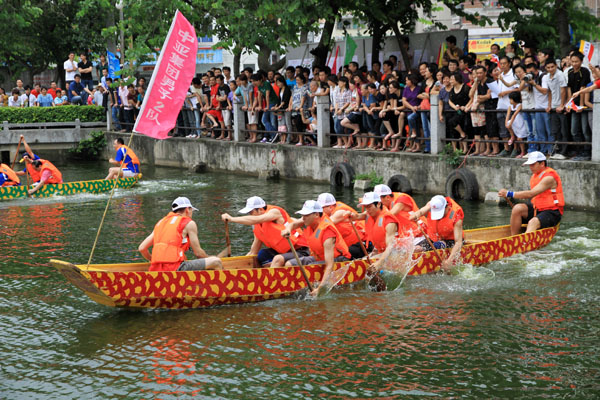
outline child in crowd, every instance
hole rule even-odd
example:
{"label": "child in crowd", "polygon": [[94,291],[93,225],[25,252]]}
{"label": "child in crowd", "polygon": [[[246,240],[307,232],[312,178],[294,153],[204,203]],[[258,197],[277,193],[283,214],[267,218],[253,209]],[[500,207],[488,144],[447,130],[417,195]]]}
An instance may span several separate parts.
{"label": "child in crowd", "polygon": [[522,114],[521,93],[517,91],[509,94],[510,107],[507,111],[506,120],[506,128],[510,133],[511,137],[508,143],[510,146],[515,140],[515,136],[518,145],[521,151],[515,158],[523,158],[526,154],[525,142],[522,140],[528,137],[528,129]]}

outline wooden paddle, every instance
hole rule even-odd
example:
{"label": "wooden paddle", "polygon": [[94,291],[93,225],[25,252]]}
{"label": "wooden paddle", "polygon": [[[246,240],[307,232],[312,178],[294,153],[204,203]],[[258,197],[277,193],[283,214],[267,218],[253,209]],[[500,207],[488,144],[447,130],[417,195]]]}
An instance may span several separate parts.
{"label": "wooden paddle", "polygon": [[307,284],[310,291],[312,292],[313,290],[312,286],[308,278],[308,276],[299,258],[291,240],[289,236],[286,237],[290,246],[291,250],[293,253],[297,263]]}
{"label": "wooden paddle", "polygon": [[229,231],[228,222],[227,220],[224,221],[225,227],[225,235],[227,248],[228,252],[227,253],[227,257],[231,257],[231,247]]}
{"label": "wooden paddle", "polygon": [[417,225],[424,236],[433,250],[440,262],[440,268],[443,263],[444,260],[443,259],[437,248],[435,247],[433,242],[425,232],[419,223],[417,223]]}
{"label": "wooden paddle", "polygon": [[15,156],[11,165],[11,169],[13,169],[14,171],[14,166],[18,157],[20,146],[22,142],[23,138],[24,137],[20,137],[17,148],[15,155]]}
{"label": "wooden paddle", "polygon": [[[381,276],[380,277],[378,273],[374,273],[376,274],[369,280],[369,285],[375,287],[377,291],[384,291],[387,289],[387,285]],[[366,257],[370,267],[372,263],[367,250],[365,246],[355,225],[354,221],[350,220],[352,227],[359,242],[360,246]],[[373,282],[373,285],[370,283]]]}

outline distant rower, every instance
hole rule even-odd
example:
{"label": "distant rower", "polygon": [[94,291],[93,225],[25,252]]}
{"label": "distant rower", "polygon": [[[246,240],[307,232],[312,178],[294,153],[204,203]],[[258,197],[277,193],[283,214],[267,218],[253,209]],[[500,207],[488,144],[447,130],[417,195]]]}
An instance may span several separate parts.
{"label": "distant rower", "polygon": [[51,162],[46,160],[39,159],[32,162],[31,165],[36,175],[39,174],[40,180],[34,188],[30,189],[28,193],[31,195],[43,188],[47,184],[58,184],[63,183],[62,174]]}
{"label": "distant rower", "polygon": [[118,138],[114,140],[113,144],[116,151],[116,156],[114,159],[110,158],[109,162],[118,166],[123,165],[122,169],[119,167],[113,167],[109,169],[109,173],[105,179],[115,179],[118,177],[133,177],[138,175],[140,171],[139,167],[140,163],[138,158],[134,152],[129,147],[125,145],[122,138]]}
{"label": "distant rower", "polygon": [[2,163],[0,166],[0,187],[5,186],[16,186],[20,185],[20,180],[15,171],[11,169],[8,165]]}

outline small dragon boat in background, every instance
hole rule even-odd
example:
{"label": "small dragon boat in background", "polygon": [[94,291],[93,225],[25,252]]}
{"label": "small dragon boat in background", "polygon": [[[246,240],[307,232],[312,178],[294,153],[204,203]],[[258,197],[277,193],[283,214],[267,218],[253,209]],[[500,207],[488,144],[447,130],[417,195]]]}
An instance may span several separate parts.
{"label": "small dragon boat in background", "polygon": [[[183,309],[208,307],[217,305],[256,302],[290,296],[306,287],[300,267],[259,268],[255,256],[223,258],[224,270],[148,272],[149,263],[75,265],[66,261],[50,260],[51,265],[93,300],[107,306],[138,309],[151,308]],[[510,225],[464,231],[466,243],[461,252],[463,263],[477,266],[517,254],[538,249],[549,244],[558,230],[558,226],[510,236]],[[368,264],[365,259],[335,263],[334,270],[348,265],[348,269],[338,286],[364,281]],[[440,261],[433,251],[413,254],[413,259],[418,261],[410,271],[409,275],[421,275],[436,272],[440,267]],[[311,282],[321,281],[324,265],[307,265],[305,269]],[[449,255],[450,249],[440,250],[443,259]]]}
{"label": "small dragon boat in background", "polygon": [[[72,182],[68,182],[60,184],[47,184],[42,188],[30,197],[37,198],[55,196],[63,196],[84,193],[100,193],[112,190],[115,180],[109,180],[101,179],[96,180]],[[9,200],[28,197],[27,186],[22,185],[18,186],[12,186],[0,187],[0,201],[5,200]],[[141,173],[138,176],[118,179],[117,188],[129,188],[136,184],[141,177]]]}

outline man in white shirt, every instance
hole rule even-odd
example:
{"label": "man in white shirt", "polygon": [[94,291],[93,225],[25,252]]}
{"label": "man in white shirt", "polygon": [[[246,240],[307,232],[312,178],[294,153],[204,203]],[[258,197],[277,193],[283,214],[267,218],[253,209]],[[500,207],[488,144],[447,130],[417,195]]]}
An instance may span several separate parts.
{"label": "man in white shirt", "polygon": [[[555,59],[548,58],[545,63],[548,79],[548,84],[551,94],[551,107],[554,111],[550,116],[550,121],[551,135],[556,141],[567,142],[568,138],[567,117],[563,112],[567,97],[567,81],[562,72],[558,70]],[[556,145],[555,154],[550,157],[554,159],[562,160],[566,159],[567,145]]]}
{"label": "man in white shirt", "polygon": [[[70,52],[68,58],[64,63],[65,76],[66,88],[69,88],[71,82],[74,81],[75,74],[78,74],[78,69],[77,62],[74,61],[74,56],[75,56],[74,52]],[[70,91],[68,91],[69,100],[71,98]]]}
{"label": "man in white shirt", "polygon": [[[535,141],[554,141],[550,127],[550,123],[549,112],[552,107],[552,98],[548,83],[548,75],[539,72],[537,65],[533,62],[526,66],[527,73],[534,77],[529,81],[533,88],[535,107],[536,108],[535,117],[536,124],[535,129],[536,132],[535,137]],[[553,144],[530,144],[528,152],[539,151],[549,156],[552,152]]]}
{"label": "man in white shirt", "polygon": [[23,101],[20,94],[19,95],[19,91],[16,87],[14,90],[13,88],[12,94],[8,99],[8,106],[11,107],[18,107],[20,108],[24,106]]}
{"label": "man in white shirt", "polygon": [[[500,140],[506,139],[510,136],[506,126],[506,110],[510,107],[509,94],[518,90],[518,85],[515,84],[516,80],[511,67],[511,62],[509,58],[505,56],[500,58],[499,66],[501,71],[500,78],[501,78],[498,82],[500,92],[498,94],[497,112],[496,116],[498,123]],[[504,149],[499,154],[500,157],[506,157],[511,155],[510,147],[507,141],[503,143]],[[513,86],[507,86],[506,83],[513,83]]]}

